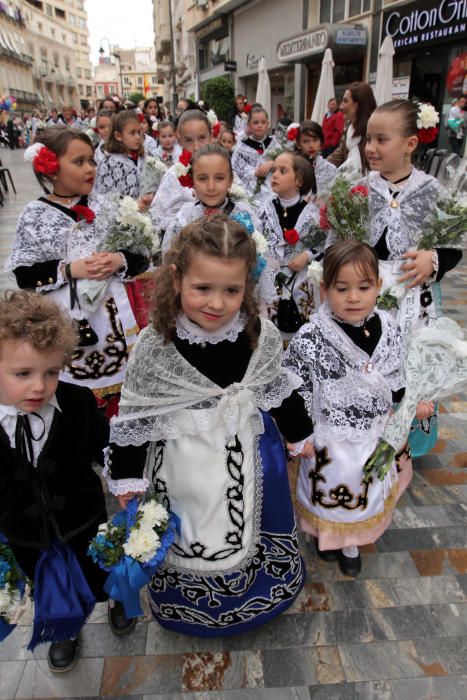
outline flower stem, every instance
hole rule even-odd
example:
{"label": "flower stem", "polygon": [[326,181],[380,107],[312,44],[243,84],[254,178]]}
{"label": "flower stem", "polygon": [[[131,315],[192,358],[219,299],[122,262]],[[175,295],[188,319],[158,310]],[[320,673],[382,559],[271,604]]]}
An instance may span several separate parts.
{"label": "flower stem", "polygon": [[376,471],[377,475],[380,480],[383,480],[390,469],[397,451],[388,443],[384,440],[380,439],[379,443],[370,457],[369,457],[364,466],[365,481],[368,482],[373,471]]}

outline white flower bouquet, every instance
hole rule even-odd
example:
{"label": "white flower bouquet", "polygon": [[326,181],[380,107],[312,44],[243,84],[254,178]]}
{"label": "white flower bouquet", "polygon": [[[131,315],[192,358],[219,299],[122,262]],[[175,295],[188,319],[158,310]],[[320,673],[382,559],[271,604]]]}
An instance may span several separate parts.
{"label": "white flower bouquet", "polygon": [[0,532],[0,641],[3,641],[13,630],[19,618],[24,610],[27,597],[27,593],[26,578],[19,567],[13,554],[7,543],[6,538]]}
{"label": "white flower bouquet", "polygon": [[[126,195],[121,201],[117,212],[109,227],[108,233],[98,246],[98,251],[115,252],[125,250],[148,257],[156,254],[160,248],[160,242],[149,215],[141,213],[138,209],[138,201]],[[110,281],[109,279],[100,281],[94,280],[80,279],[77,285],[78,296],[81,309],[88,312],[93,312],[98,308],[103,299]],[[98,219],[95,225],[99,225]]]}
{"label": "white flower bouquet", "polygon": [[406,383],[405,394],[397,410],[389,418],[383,433],[375,450],[364,466],[365,477],[367,481],[375,470],[380,479],[384,479],[393,462],[395,456],[403,447],[407,439],[412,421],[415,416],[417,405],[420,400],[436,401],[451,395],[467,387],[467,341],[461,328],[457,323],[447,317],[440,317],[429,326],[416,330],[408,337],[406,363]]}
{"label": "white flower bouquet", "polygon": [[141,503],[137,498],[133,498],[128,504],[126,509],[118,513],[109,521],[99,526],[98,534],[91,540],[88,550],[88,554],[98,566],[109,573],[104,588],[111,598],[122,602],[127,617],[135,617],[143,614],[139,598],[139,590],[147,584],[162,563],[180,528],[180,522],[177,516],[170,512],[153,497]]}
{"label": "white flower bouquet", "polygon": [[140,178],[140,196],[152,193],[156,193],[163,176],[167,171],[167,165],[159,158],[149,156],[145,156]]}

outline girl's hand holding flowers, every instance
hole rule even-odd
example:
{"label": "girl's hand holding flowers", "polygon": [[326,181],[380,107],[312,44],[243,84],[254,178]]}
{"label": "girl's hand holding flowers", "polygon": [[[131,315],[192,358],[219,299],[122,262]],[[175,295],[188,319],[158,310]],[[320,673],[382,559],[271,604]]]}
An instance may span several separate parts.
{"label": "girl's hand holding flowers", "polygon": [[259,177],[263,177],[267,176],[271,169],[273,165],[273,161],[272,160],[258,166],[255,171],[255,176]]}
{"label": "girl's hand holding flowers", "polygon": [[119,506],[122,510],[126,509],[128,503],[135,497],[142,497],[144,494],[144,492],[129,492],[122,495],[116,496]]}
{"label": "girl's hand holding flowers", "polygon": [[86,259],[87,267],[89,275],[88,279],[101,280],[105,280],[109,278],[119,270],[125,263],[124,259],[121,253],[98,252],[93,254],[90,258]]}
{"label": "girl's hand holding flowers", "polygon": [[434,271],[433,264],[433,252],[430,250],[412,250],[402,255],[402,257],[408,261],[401,268],[408,273],[399,279],[399,283],[409,282],[406,286],[411,288],[421,284],[431,277]]}
{"label": "girl's hand holding flowers", "polygon": [[309,263],[309,259],[308,252],[304,251],[291,259],[288,263],[288,267],[294,272],[299,272]]}

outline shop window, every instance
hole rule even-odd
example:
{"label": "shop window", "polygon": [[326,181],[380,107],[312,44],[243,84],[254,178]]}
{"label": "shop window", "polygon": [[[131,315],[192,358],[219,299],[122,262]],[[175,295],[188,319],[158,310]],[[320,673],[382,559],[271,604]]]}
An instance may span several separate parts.
{"label": "shop window", "polygon": [[230,49],[230,38],[227,34],[227,36],[211,39],[204,42],[200,42],[198,46],[198,64],[200,70],[205,70],[216,66],[229,59]]}
{"label": "shop window", "polygon": [[320,23],[336,23],[361,14],[370,11],[371,7],[371,0],[321,0],[320,7]]}

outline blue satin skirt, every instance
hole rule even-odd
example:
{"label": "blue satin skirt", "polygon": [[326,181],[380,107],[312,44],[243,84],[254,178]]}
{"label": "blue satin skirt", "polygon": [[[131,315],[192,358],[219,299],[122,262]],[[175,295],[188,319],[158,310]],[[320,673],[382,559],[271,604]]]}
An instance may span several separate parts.
{"label": "blue satin skirt", "polygon": [[296,527],[288,479],[286,458],[282,442],[274,422],[267,413],[263,413],[265,430],[258,443],[263,472],[261,521],[258,541],[253,555],[240,570],[212,576],[205,576],[169,565],[161,568],[148,587],[151,607],[155,618],[162,627],[179,633],[207,637],[225,636],[243,632],[266,623],[289,607],[293,602],[303,586],[305,574],[305,568],[299,552]]}

